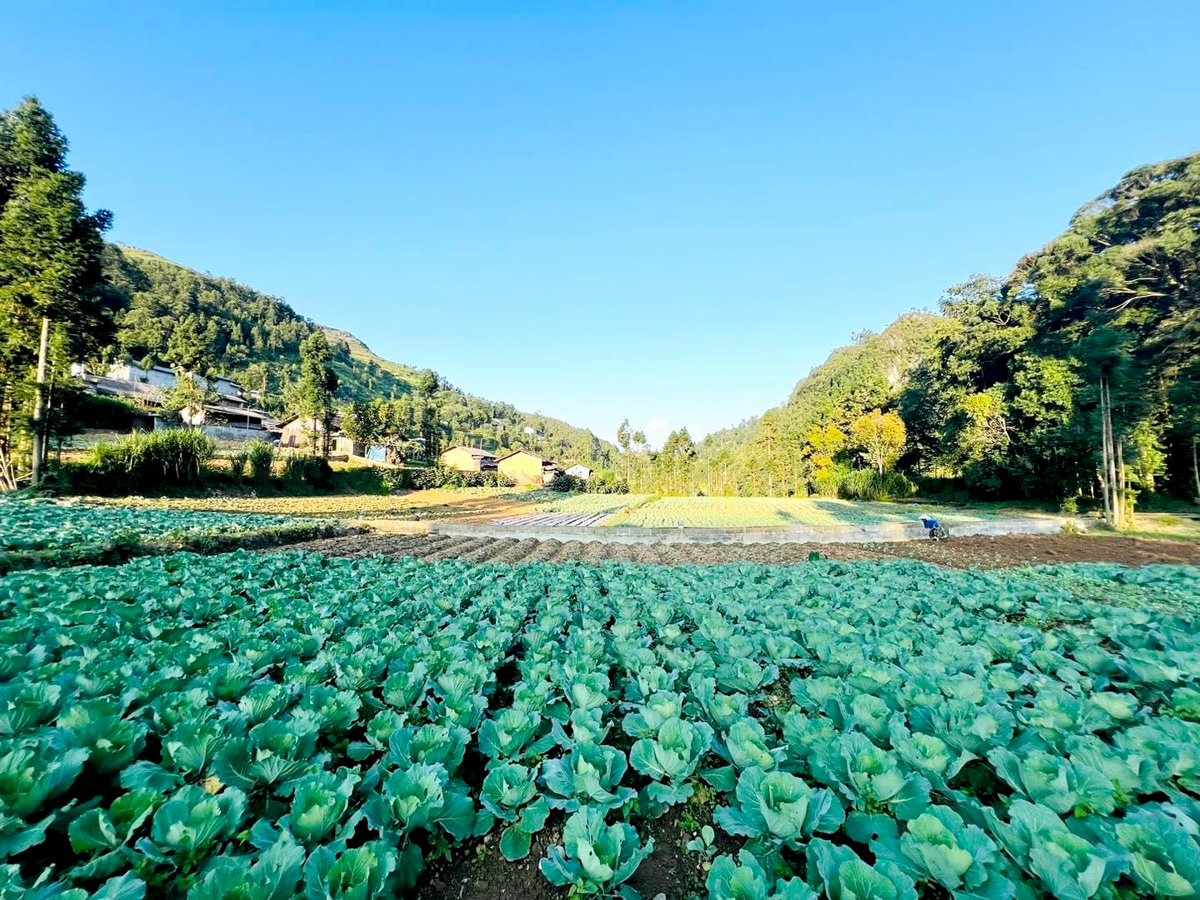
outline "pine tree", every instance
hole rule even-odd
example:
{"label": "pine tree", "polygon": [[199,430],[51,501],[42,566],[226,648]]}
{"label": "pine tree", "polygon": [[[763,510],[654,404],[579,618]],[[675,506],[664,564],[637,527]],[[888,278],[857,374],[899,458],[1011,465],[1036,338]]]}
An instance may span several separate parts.
{"label": "pine tree", "polygon": [[65,375],[70,359],[108,337],[112,320],[101,284],[102,233],[110,224],[111,214],[103,210],[88,214],[82,200],[85,176],[65,168],[67,141],[36,98],[29,98],[0,116],[0,488],[11,489],[17,485],[16,465],[28,447],[32,481],[36,483],[40,475],[45,435],[47,381]]}

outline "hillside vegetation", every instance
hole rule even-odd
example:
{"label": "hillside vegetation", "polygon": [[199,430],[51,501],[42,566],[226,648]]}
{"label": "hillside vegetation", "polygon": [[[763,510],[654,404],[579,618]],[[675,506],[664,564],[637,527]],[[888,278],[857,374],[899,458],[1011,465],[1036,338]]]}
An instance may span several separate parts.
{"label": "hillside vegetation", "polygon": [[[110,243],[104,247],[104,273],[117,306],[115,339],[100,351],[106,357],[124,356],[139,362],[202,369],[236,378],[247,391],[257,391],[264,407],[279,414],[288,411],[288,389],[299,380],[301,341],[319,329],[325,332],[333,349],[332,367],[339,378],[339,401],[397,400],[414,395],[420,371],[376,356],[364,342],[347,332],[317,324],[299,315],[281,298],[266,294],[227,278],[200,273],[144,250]],[[521,412],[511,405],[466,394],[440,377],[435,398],[443,425],[443,443],[462,442],[498,450],[526,447],[557,459],[607,464],[615,448],[587,431],[553,418]]]}
{"label": "hillside vegetation", "polygon": [[978,496],[1093,501],[1119,521],[1139,496],[1163,492],[1185,498],[1200,495],[1197,443],[1200,425],[1200,154],[1136,169],[1075,214],[1064,234],[1020,260],[1006,279],[977,276],[947,291],[940,304],[941,316],[908,314],[879,335],[862,335],[800,381],[785,404],[733,429],[716,433],[685,456],[686,477],[668,479],[684,490],[772,494],[837,490],[852,466],[864,464],[865,450],[850,430],[866,410],[892,411],[901,441],[894,453],[895,468],[912,476],[945,476]]}

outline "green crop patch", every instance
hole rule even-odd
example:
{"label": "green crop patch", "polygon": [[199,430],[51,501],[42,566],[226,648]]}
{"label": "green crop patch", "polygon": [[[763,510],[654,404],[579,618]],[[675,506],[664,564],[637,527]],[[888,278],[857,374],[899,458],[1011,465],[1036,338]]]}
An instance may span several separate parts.
{"label": "green crop patch", "polygon": [[972,509],[949,508],[925,504],[854,501],[825,498],[711,497],[661,497],[623,512],[607,523],[612,526],[733,528],[738,527],[798,527],[883,524],[887,523],[916,524],[920,515],[927,514],[949,524],[997,518],[995,513]]}
{"label": "green crop patch", "polygon": [[[967,900],[1195,897],[1200,881],[1200,569],[1078,566],[998,573],[954,572],[917,562],[671,568],[537,564],[517,567],[238,552],[219,556],[171,554],[116,566],[21,572],[0,578],[0,895],[66,899],[187,896],[189,900],[394,897],[412,889],[427,859],[490,835],[506,860],[529,858],[538,835],[547,895],[633,896],[639,865],[654,852],[653,821],[673,809],[706,817],[697,854],[714,853],[706,887],[710,898],[952,898]],[[1117,603],[1096,600],[1101,585]]]}
{"label": "green crop patch", "polygon": [[133,535],[143,539],[205,534],[230,534],[254,531],[297,522],[293,517],[255,514],[231,514],[120,506],[92,506],[78,503],[33,499],[13,499],[0,497],[0,550],[51,550],[109,541],[125,535]]}

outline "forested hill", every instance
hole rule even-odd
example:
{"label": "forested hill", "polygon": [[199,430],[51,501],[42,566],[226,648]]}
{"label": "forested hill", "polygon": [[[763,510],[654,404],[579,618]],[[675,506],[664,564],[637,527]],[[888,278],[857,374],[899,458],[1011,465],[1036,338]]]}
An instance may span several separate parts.
{"label": "forested hill", "polygon": [[[419,370],[378,357],[360,340],[349,333],[314,323],[294,311],[285,301],[229,279],[197,272],[142,249],[110,244],[104,250],[104,272],[118,308],[115,343],[104,352],[142,362],[200,368],[237,378],[247,390],[260,391],[265,407],[279,413],[285,412],[284,394],[299,375],[299,344],[318,327],[325,331],[336,354],[333,364],[340,380],[339,402],[377,398],[394,399],[412,393]],[[617,448],[589,432],[557,419],[519,411],[510,404],[488,400],[465,393],[441,378],[437,398],[448,441],[470,443],[493,449],[528,447],[558,460],[587,461],[609,466]]]}
{"label": "forested hill", "polygon": [[1071,217],[1066,232],[1019,260],[1006,279],[977,276],[948,290],[940,302],[942,316],[904,316],[883,333],[838,351],[797,385],[787,404],[733,430],[716,434],[699,449],[700,458],[719,459],[723,485],[786,484],[779,472],[813,473],[818,460],[844,467],[860,464],[861,447],[841,433],[856,414],[876,406],[897,413],[904,425],[897,467],[909,474],[957,475],[971,491],[987,496],[1103,500],[1117,522],[1136,497],[1165,492],[1185,499],[1200,493],[1200,153],[1132,170]]}
{"label": "forested hill", "polygon": [[932,313],[913,312],[901,316],[881,333],[862,332],[854,336],[853,344],[833,350],[825,361],[798,382],[783,405],[731,428],[715,432],[702,443],[701,454],[738,453],[760,440],[763,420],[771,427],[783,430],[800,441],[810,428],[832,424],[844,429],[856,417],[875,408],[887,408],[897,400],[911,373],[920,363],[936,353],[939,340],[957,326],[952,320]]}

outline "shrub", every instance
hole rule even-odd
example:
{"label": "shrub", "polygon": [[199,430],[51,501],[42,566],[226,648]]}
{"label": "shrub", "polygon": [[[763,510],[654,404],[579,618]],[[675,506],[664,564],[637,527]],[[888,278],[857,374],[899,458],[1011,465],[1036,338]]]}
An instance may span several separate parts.
{"label": "shrub", "polygon": [[275,452],[271,444],[261,440],[253,440],[245,445],[244,450],[248,460],[251,480],[257,484],[265,484],[270,481]]}
{"label": "shrub", "polygon": [[164,486],[190,486],[199,484],[203,479],[204,466],[215,456],[215,442],[200,430],[181,428],[147,432],[135,432],[116,441],[97,444],[90,453],[89,465],[95,474],[103,480],[109,489],[143,489]]}
{"label": "shrub", "polygon": [[246,471],[249,465],[249,455],[244,447],[229,457],[231,475],[236,482],[240,484],[244,481]]}
{"label": "shrub", "polygon": [[586,482],[579,478],[561,473],[560,472],[548,486],[550,490],[561,492],[583,492],[586,488]]}
{"label": "shrub", "polygon": [[1059,508],[1060,513],[1067,515],[1077,515],[1079,510],[1077,497],[1072,496],[1063,500]]}
{"label": "shrub", "polygon": [[289,457],[286,462],[283,474],[283,480],[294,483],[304,483],[314,488],[323,489],[328,487],[333,479],[333,472],[327,460],[317,456],[303,455]]}
{"label": "shrub", "polygon": [[409,470],[409,486],[419,489],[478,487],[510,487],[516,483],[510,478],[495,471],[481,472],[464,472],[438,463],[428,467]]}
{"label": "shrub", "polygon": [[881,474],[871,469],[858,469],[850,472],[840,481],[837,495],[843,499],[866,501],[886,501],[912,496],[916,491],[916,485],[905,475],[895,472],[885,472]]}
{"label": "shrub", "polygon": [[109,430],[121,430],[130,428],[138,408],[123,400],[89,394],[79,391],[68,395],[66,413],[78,427]]}
{"label": "shrub", "polygon": [[605,472],[593,472],[585,484],[585,489],[588,493],[603,494],[629,494],[629,487],[623,480],[619,480],[612,471]]}
{"label": "shrub", "polygon": [[841,483],[852,471],[849,466],[841,464],[830,467],[824,467],[817,470],[812,479],[812,493],[821,497],[838,497]]}
{"label": "shrub", "polygon": [[969,463],[963,469],[963,480],[970,491],[977,496],[984,498],[1000,498],[1006,493],[1005,486],[1006,481],[1004,468],[990,458]]}

